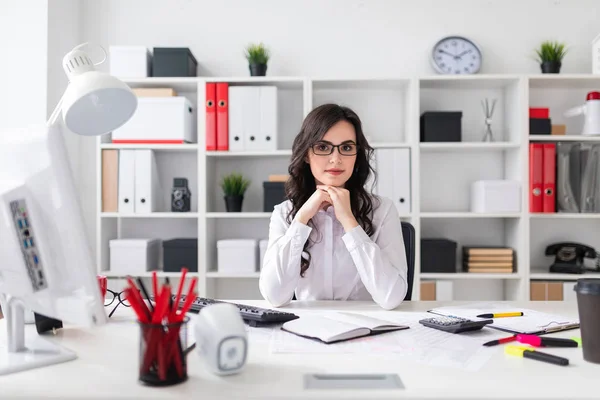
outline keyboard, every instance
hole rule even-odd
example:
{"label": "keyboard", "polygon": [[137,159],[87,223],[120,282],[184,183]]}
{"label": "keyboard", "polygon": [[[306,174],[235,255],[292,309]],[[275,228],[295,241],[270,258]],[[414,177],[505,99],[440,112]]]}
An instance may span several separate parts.
{"label": "keyboard", "polygon": [[[276,310],[223,301],[199,297],[196,297],[189,311],[193,313],[199,313],[201,309],[207,306],[218,303],[229,303],[234,305],[239,309],[242,319],[250,326],[254,327],[282,323],[299,318],[300,317],[292,313]],[[186,295],[181,295],[179,307],[183,306],[186,299]],[[172,295],[174,301],[176,296],[177,295]]]}

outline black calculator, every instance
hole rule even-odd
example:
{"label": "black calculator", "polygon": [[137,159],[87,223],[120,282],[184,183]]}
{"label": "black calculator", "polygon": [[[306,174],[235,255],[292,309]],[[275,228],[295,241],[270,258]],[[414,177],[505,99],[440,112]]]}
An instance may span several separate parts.
{"label": "black calculator", "polygon": [[475,321],[460,317],[446,316],[437,316],[435,317],[423,319],[418,322],[423,325],[432,328],[437,329],[451,333],[457,333],[480,330],[486,325],[492,323],[493,319],[479,320]]}

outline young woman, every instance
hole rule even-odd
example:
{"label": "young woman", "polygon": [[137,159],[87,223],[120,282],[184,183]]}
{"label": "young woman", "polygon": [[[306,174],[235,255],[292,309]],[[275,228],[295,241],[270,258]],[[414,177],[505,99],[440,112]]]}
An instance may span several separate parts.
{"label": "young woman", "polygon": [[389,199],[372,195],[365,186],[373,169],[369,163],[373,151],[363,133],[360,119],[351,109],[334,104],[325,104],[313,110],[306,118],[293,144],[293,151],[286,191],[288,200],[275,206],[270,222],[268,247],[265,253],[259,284],[263,297],[276,307],[288,304],[295,294],[298,300],[372,300],[385,309],[393,309],[403,301],[407,291],[407,264],[400,220],[393,202]]}

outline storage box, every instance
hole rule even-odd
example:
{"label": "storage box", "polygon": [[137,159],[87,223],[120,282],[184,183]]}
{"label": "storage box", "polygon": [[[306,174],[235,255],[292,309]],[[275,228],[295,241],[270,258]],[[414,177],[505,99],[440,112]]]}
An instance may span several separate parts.
{"label": "storage box", "polygon": [[180,272],[183,267],[187,268],[189,272],[198,272],[198,238],[177,238],[169,240],[163,242],[163,270],[166,272]]}
{"label": "storage box", "polygon": [[110,74],[119,78],[141,78],[151,76],[152,61],[152,57],[149,50],[143,46],[110,46],[109,51],[109,66]]}
{"label": "storage box", "polygon": [[152,76],[157,77],[193,77],[197,76],[197,61],[189,49],[190,48],[155,48],[153,49],[152,68]]}
{"label": "storage box", "polygon": [[268,239],[264,239],[259,241],[259,263],[258,268],[259,272],[262,269],[264,260],[264,256],[268,246]]}
{"label": "storage box", "polygon": [[115,239],[109,241],[110,255],[110,271],[122,274],[139,274],[140,272],[159,270],[159,258],[161,243],[161,239],[138,238],[136,239]]}
{"label": "storage box", "polygon": [[274,206],[281,203],[286,200],[285,189],[285,182],[263,182],[263,212],[273,212]]}
{"label": "storage box", "polygon": [[431,272],[454,273],[456,272],[456,259],[457,243],[451,240],[442,238],[432,238],[428,239],[421,239],[421,272]]}
{"label": "storage box", "polygon": [[552,131],[551,118],[529,118],[529,135],[540,134],[546,134],[550,135]]}
{"label": "storage box", "polygon": [[471,186],[471,212],[478,213],[518,213],[521,209],[521,197],[520,182],[508,180],[482,180],[473,182]]}
{"label": "storage box", "polygon": [[458,111],[429,111],[422,114],[420,118],[420,142],[460,142],[462,139],[462,112]]}
{"label": "storage box", "polygon": [[239,273],[251,273],[257,271],[258,255],[258,244],[256,239],[225,239],[217,241],[218,267],[218,272]]}
{"label": "storage box", "polygon": [[196,143],[197,139],[196,128],[196,111],[191,102],[186,97],[176,96],[174,97],[144,97],[138,98],[138,107],[132,118],[119,128],[112,132],[112,143]]}

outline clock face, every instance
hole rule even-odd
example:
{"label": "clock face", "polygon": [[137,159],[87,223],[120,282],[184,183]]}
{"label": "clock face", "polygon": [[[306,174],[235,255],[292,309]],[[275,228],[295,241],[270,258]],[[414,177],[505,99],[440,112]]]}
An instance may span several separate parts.
{"label": "clock face", "polygon": [[452,36],[440,40],[434,47],[432,53],[432,64],[437,72],[443,74],[473,74],[478,72],[481,68],[482,56],[480,50],[474,43],[467,39],[462,37]]}

